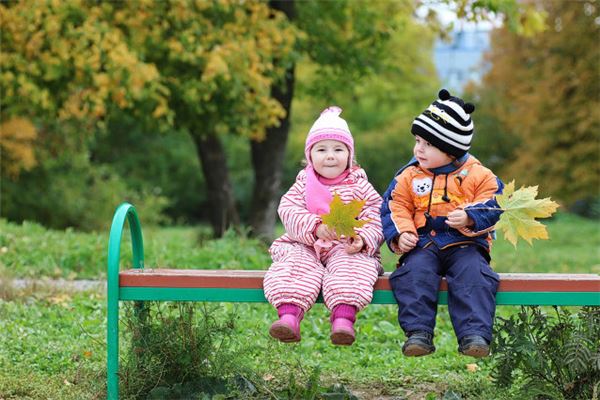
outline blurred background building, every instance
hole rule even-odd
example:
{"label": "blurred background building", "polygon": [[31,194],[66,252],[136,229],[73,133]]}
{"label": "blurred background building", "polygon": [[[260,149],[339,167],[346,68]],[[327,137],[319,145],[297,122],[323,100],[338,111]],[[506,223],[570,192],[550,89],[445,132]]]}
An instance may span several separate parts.
{"label": "blurred background building", "polygon": [[450,33],[450,41],[438,39],[434,49],[434,61],[438,75],[443,85],[450,90],[451,93],[461,93],[467,82],[472,81],[479,82],[482,76],[485,72],[485,68],[483,64],[483,54],[489,49],[490,43],[490,29],[486,29],[476,28],[477,29],[460,30],[456,30]]}

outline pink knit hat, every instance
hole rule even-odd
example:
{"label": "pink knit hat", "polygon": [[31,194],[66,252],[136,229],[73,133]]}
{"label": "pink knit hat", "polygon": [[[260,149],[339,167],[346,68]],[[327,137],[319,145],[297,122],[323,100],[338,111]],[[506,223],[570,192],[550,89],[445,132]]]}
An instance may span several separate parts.
{"label": "pink knit hat", "polygon": [[320,116],[314,123],[310,129],[305,142],[305,156],[307,161],[312,165],[310,157],[310,152],[313,145],[322,140],[336,140],[345,144],[349,150],[349,168],[354,158],[354,143],[352,135],[346,121],[339,116],[343,110],[337,106],[330,106],[321,112]]}

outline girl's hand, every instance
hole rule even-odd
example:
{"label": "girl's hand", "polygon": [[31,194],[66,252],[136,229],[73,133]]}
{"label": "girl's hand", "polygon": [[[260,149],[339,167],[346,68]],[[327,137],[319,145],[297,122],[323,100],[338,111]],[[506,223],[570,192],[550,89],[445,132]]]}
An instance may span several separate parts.
{"label": "girl's hand", "polygon": [[417,244],[418,242],[418,237],[413,233],[409,232],[405,232],[400,235],[400,236],[398,240],[398,246],[399,250],[403,253],[407,253],[413,249]]}
{"label": "girl's hand", "polygon": [[328,241],[332,241],[338,238],[334,230],[330,228],[326,225],[324,224],[320,224],[317,229],[315,233],[317,237],[317,238]]}
{"label": "girl's hand", "polygon": [[360,252],[364,246],[364,242],[360,235],[356,235],[355,237],[349,238],[345,245],[345,249],[348,255],[349,254],[354,254]]}
{"label": "girl's hand", "polygon": [[458,209],[449,213],[447,216],[446,224],[452,228],[457,229],[473,225],[473,221],[469,218],[467,213],[463,210]]}

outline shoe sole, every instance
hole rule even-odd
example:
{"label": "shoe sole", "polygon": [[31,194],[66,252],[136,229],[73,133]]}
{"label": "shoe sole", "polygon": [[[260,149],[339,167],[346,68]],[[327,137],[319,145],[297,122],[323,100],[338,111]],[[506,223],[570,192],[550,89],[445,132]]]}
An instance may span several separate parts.
{"label": "shoe sole", "polygon": [[284,325],[275,325],[270,328],[269,333],[272,337],[281,341],[285,343],[298,342],[300,341],[300,337],[295,335],[294,331],[288,327]]}
{"label": "shoe sole", "polygon": [[416,357],[423,356],[431,354],[435,351],[435,348],[428,348],[421,346],[412,344],[412,345],[405,346],[402,350],[402,351],[405,356],[412,357]]}
{"label": "shoe sole", "polygon": [[352,345],[355,340],[355,336],[349,332],[344,331],[340,330],[340,331],[333,332],[330,336],[330,337],[332,344],[337,345],[347,346]]}
{"label": "shoe sole", "polygon": [[488,347],[473,345],[465,348],[460,351],[462,354],[476,358],[481,358],[489,356],[490,351]]}

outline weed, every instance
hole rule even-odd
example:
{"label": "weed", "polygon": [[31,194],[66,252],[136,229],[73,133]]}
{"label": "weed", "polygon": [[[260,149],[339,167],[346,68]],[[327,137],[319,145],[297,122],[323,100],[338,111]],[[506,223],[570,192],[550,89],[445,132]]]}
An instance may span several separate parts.
{"label": "weed", "polygon": [[554,307],[554,316],[545,313],[540,307],[521,307],[521,312],[508,318],[500,318],[496,326],[495,341],[493,345],[494,377],[498,385],[502,387],[518,384],[521,394],[529,398],[560,399],[591,399],[600,383],[600,307],[582,307],[578,313],[573,314],[566,308]]}
{"label": "weed", "polygon": [[177,302],[138,302],[131,306],[126,307],[125,317],[126,331],[131,337],[130,349],[127,353],[121,374],[123,395],[133,398],[188,398],[193,395],[206,394],[212,395],[229,393],[235,385],[235,378],[245,374],[245,367],[238,363],[240,352],[232,343],[232,336],[236,327],[236,316],[230,313],[224,315],[215,312],[216,306]]}

